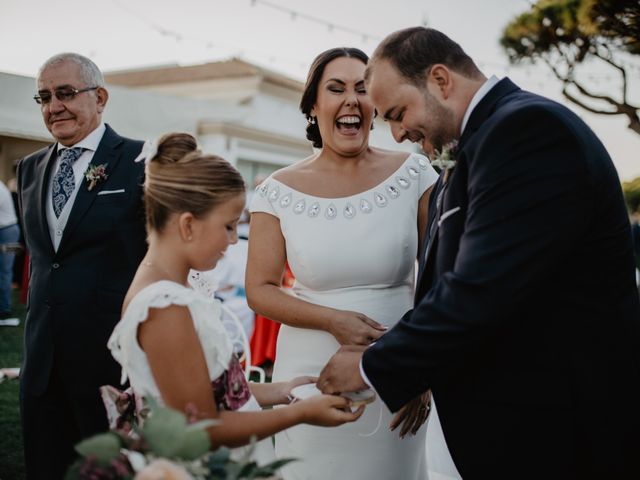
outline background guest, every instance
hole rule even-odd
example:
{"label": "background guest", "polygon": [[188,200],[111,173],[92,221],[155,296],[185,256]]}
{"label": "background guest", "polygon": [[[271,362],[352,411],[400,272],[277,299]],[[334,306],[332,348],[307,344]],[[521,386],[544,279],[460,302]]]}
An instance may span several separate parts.
{"label": "background guest", "polygon": [[0,319],[5,320],[18,320],[13,316],[12,309],[12,301],[13,267],[15,255],[15,248],[18,244],[20,237],[20,230],[11,193],[4,183],[0,181]]}

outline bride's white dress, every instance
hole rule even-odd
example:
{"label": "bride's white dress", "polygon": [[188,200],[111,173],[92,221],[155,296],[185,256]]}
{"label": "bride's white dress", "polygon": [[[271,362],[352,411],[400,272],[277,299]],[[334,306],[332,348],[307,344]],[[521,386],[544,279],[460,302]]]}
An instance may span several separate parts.
{"label": "bride's white dress", "polygon": [[[297,191],[271,177],[258,187],[250,208],[251,212],[263,212],[278,217],[286,245],[287,260],[296,279],[292,293],[309,302],[338,309],[360,312],[391,328],[413,304],[414,288],[414,268],[418,245],[417,217],[420,196],[437,180],[437,175],[423,155],[411,154],[397,170],[380,184],[364,192],[345,198],[321,198]],[[430,456],[431,446],[425,448],[426,427],[415,436],[408,435],[402,440],[388,426],[393,416],[379,399],[366,408],[364,415],[357,422],[334,428],[323,428],[304,425],[296,426],[276,435],[276,454],[280,457],[292,457],[301,460],[284,467],[283,473],[286,480],[346,478],[353,480],[397,478],[407,480],[428,478],[425,455]],[[326,332],[282,325],[279,332],[273,381],[287,380],[300,375],[317,375],[340,346],[334,337]],[[438,444],[434,451],[447,457],[438,464],[452,464],[440,429],[436,433],[430,432],[429,440]]]}

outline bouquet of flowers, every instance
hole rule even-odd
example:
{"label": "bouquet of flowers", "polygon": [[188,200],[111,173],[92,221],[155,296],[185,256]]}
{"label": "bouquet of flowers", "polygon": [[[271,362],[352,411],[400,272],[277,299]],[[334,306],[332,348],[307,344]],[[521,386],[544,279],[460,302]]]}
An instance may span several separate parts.
{"label": "bouquet of flowers", "polygon": [[210,452],[210,441],[206,428],[215,424],[215,420],[193,421],[181,412],[168,408],[158,406],[155,402],[148,402],[149,412],[142,425],[137,425],[128,433],[124,430],[115,430],[94,436],[79,443],[75,448],[82,457],[72,465],[66,475],[64,480],[153,480],[157,479],[172,480],[234,480],[272,477],[279,468],[293,460],[284,459],[262,466],[251,460],[252,446],[240,460],[232,460],[229,449],[221,448]]}

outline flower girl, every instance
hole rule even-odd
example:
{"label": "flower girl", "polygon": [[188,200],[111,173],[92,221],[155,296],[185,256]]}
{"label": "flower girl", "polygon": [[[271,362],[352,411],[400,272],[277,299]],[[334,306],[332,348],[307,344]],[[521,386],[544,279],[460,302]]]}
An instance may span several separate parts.
{"label": "flower girl", "polygon": [[187,286],[190,269],[205,271],[213,268],[229,245],[237,241],[236,225],[245,204],[245,189],[243,179],[234,167],[220,157],[200,153],[193,136],[181,133],[171,133],[162,137],[156,147],[147,152],[144,190],[149,249],[138,269],[124,301],[122,318],[115,328],[108,344],[114,357],[123,366],[123,381],[128,377],[135,397],[152,397],[161,403],[175,409],[218,421],[208,429],[212,447],[224,446],[235,447],[248,444],[253,435],[260,439],[299,423],[329,426],[355,421],[362,413],[362,407],[352,412],[347,399],[337,396],[321,395],[280,408],[261,411],[260,407],[289,403],[291,388],[314,380],[304,376],[289,382],[248,385],[220,319],[221,309],[219,302]]}

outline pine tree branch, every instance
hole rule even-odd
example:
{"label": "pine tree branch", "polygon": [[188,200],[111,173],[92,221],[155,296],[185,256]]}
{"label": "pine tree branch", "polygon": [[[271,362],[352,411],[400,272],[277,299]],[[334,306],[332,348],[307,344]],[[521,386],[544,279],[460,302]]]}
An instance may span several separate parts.
{"label": "pine tree branch", "polygon": [[622,103],[627,104],[628,94],[628,83],[626,69],[623,67],[617,64],[610,58],[606,58],[602,56],[596,51],[594,55],[599,58],[603,61],[619,71],[622,77],[623,82],[622,93]]}
{"label": "pine tree branch", "polygon": [[568,86],[566,84],[563,88],[562,93],[568,100],[582,108],[592,113],[603,115],[618,115],[623,112],[616,111],[612,111],[600,110],[590,106],[586,104],[571,94],[568,90]]}

